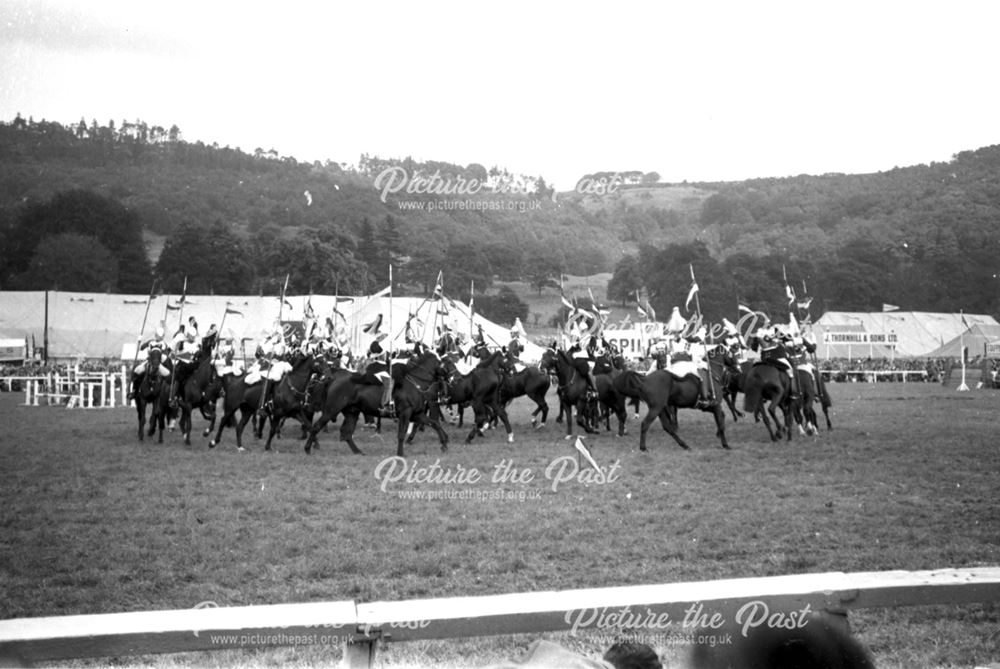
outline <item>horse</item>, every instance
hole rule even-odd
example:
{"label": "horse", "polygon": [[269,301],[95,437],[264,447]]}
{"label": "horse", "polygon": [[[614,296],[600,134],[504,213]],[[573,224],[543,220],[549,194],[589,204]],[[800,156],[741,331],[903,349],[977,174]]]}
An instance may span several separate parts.
{"label": "horse", "polygon": [[[645,375],[626,369],[615,378],[615,385],[618,392],[625,396],[638,398],[647,404],[649,410],[640,425],[640,451],[646,451],[646,438],[649,426],[658,417],[664,429],[682,449],[689,449],[688,445],[678,434],[677,408],[696,408],[701,395],[701,379],[694,375],[677,376],[668,370],[657,370]],[[709,408],[703,410],[713,414],[722,448],[730,449],[725,433],[725,414],[721,404],[717,401]],[[719,356],[708,356],[713,383],[717,389],[721,387],[722,374],[727,364]]]}
{"label": "horse", "polygon": [[510,372],[501,376],[501,382],[499,392],[500,403],[506,406],[514,399],[525,395],[536,404],[536,408],[531,414],[531,425],[537,429],[544,427],[548,414],[549,409],[545,396],[551,385],[549,375],[537,366],[526,366],[523,370]]}
{"label": "horse", "polygon": [[832,404],[821,378],[815,378],[812,369],[801,367],[797,369],[799,385],[801,396],[801,403],[795,403],[795,419],[800,427],[800,431],[805,435],[814,435],[819,432],[816,412],[814,408],[814,402],[819,401],[824,414],[828,430],[832,430],[832,425],[829,415],[829,409]]}
{"label": "horse", "polygon": [[264,384],[263,379],[251,385],[245,384],[243,375],[226,374],[222,379],[222,385],[224,393],[223,408],[223,416],[219,421],[215,438],[209,441],[209,448],[213,448],[220,443],[223,430],[226,426],[232,425],[237,411],[241,414],[239,422],[235,424],[237,446],[237,450],[241,452],[245,450],[242,445],[242,434],[246,425],[256,415],[261,403],[261,396]]}
{"label": "horse", "polygon": [[310,398],[310,391],[315,391],[318,383],[313,374],[324,372],[325,366],[321,359],[307,355],[296,358],[290,370],[273,387],[269,400],[265,406],[270,422],[270,428],[264,450],[270,452],[272,441],[280,426],[287,416],[296,418],[307,433],[311,425],[312,408]]}
{"label": "horse", "polygon": [[[791,400],[791,379],[785,370],[766,362],[756,362],[745,372],[743,381],[744,395],[744,410],[752,415],[760,415],[767,428],[772,441],[779,441],[783,428],[788,441],[792,439],[791,423],[794,413]],[[778,419],[776,411],[777,407],[781,409],[784,415],[784,429]],[[774,420],[775,428],[771,427],[769,417]]]}
{"label": "horse", "polygon": [[558,394],[563,414],[566,418],[567,440],[573,436],[572,410],[575,405],[580,416],[580,424],[587,433],[594,434],[598,432],[592,425],[597,419],[597,402],[602,402],[609,406],[619,419],[619,436],[625,436],[625,424],[627,416],[624,397],[614,388],[610,374],[603,374],[595,377],[597,395],[596,402],[588,401],[587,394],[588,386],[587,381],[574,365],[573,360],[565,351],[554,348],[548,348],[543,355],[540,368],[547,371],[554,371],[558,380]]}
{"label": "horse", "polygon": [[513,442],[513,434],[504,404],[500,400],[501,379],[506,358],[503,352],[498,350],[484,359],[469,373],[464,375],[460,374],[454,361],[447,357],[443,362],[443,368],[446,375],[449,403],[454,403],[459,405],[470,404],[474,412],[474,425],[466,439],[466,444],[471,443],[476,436],[484,436],[482,431],[494,415],[503,423],[509,444]]}
{"label": "horse", "polygon": [[170,411],[168,394],[169,386],[164,383],[158,371],[162,364],[171,370],[172,365],[169,360],[163,361],[161,350],[154,348],[150,350],[146,370],[137,381],[134,396],[138,418],[138,440],[143,441],[146,422],[146,406],[150,407],[148,436],[153,436],[159,429],[158,443],[162,443],[166,420]]}
{"label": "horse", "polygon": [[184,366],[177,365],[175,373],[178,390],[175,397],[180,411],[179,422],[185,445],[191,446],[190,435],[192,428],[192,410],[197,408],[209,423],[201,436],[208,437],[215,428],[216,414],[216,402],[222,391],[222,385],[209,351],[201,348],[189,364]]}
{"label": "horse", "polygon": [[[443,371],[437,356],[432,352],[427,352],[404,363],[393,364],[391,370],[394,383],[392,395],[399,423],[397,453],[400,457],[404,457],[404,444],[412,422],[431,426],[439,436],[442,452],[447,452],[448,436],[430,409],[439,402],[439,394],[442,388]],[[375,417],[381,416],[382,386],[366,380],[367,374],[349,374],[335,374],[326,389],[320,417],[312,425],[306,438],[305,451],[309,454],[314,446],[318,448],[317,434],[340,413],[344,416],[340,431],[341,440],[346,442],[353,453],[363,454],[352,438],[360,414]]]}

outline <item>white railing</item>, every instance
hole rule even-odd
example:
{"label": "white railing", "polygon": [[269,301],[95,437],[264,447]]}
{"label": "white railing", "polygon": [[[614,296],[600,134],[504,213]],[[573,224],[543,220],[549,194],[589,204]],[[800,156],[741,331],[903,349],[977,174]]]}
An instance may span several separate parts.
{"label": "white railing", "polygon": [[83,371],[78,367],[69,369],[64,372],[52,372],[42,375],[0,377],[0,388],[5,387],[9,391],[13,391],[15,385],[23,389],[26,406],[41,406],[64,405],[68,408],[113,408],[127,405],[128,381],[129,376],[126,367],[122,366],[119,371]]}
{"label": "white railing", "polygon": [[[855,609],[1000,601],[1000,566],[926,571],[842,572],[576,590],[365,603],[349,601],[30,618],[0,621],[0,661],[29,663],[91,657],[125,656],[238,648],[323,644],[343,646],[344,666],[371,667],[378,643],[561,631],[577,633],[622,631],[600,627],[601,613],[629,610],[637,615],[626,618],[645,621],[681,621],[693,606],[703,605],[705,611],[730,612],[752,605],[787,612],[805,609],[843,613]],[[630,632],[643,631],[644,627],[629,627]]]}

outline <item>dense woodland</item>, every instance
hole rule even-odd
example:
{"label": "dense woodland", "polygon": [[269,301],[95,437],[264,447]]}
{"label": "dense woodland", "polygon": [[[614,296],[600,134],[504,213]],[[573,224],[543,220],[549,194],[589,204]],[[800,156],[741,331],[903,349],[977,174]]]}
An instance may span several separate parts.
{"label": "dense woodland", "polygon": [[[634,303],[638,289],[661,315],[685,301],[694,267],[706,316],[734,315],[736,300],[775,313],[785,309],[783,267],[796,294],[813,296],[816,315],[823,310],[879,310],[887,302],[905,309],[1000,313],[1000,145],[959,153],[951,162],[900,168],[876,174],[805,176],[722,183],[661,184],[656,173],[589,174],[590,192],[554,193],[542,177],[515,176],[502,168],[362,156],[356,162],[301,163],[270,149],[252,151],[185,141],[181,129],[137,122],[61,124],[18,117],[0,125],[0,289],[51,289],[145,293],[156,276],[167,291],[178,292],[186,275],[189,291],[225,294],[274,293],[290,274],[290,292],[357,293],[384,287],[391,262],[397,291],[429,294],[439,270],[444,270],[446,294],[465,299],[474,280],[478,305],[489,309],[490,298],[523,315],[525,306],[492,288],[497,281],[525,281],[537,291],[552,290],[561,275],[614,272],[607,296],[620,305]],[[375,180],[388,167],[439,177],[443,182],[489,184],[474,195],[390,194],[383,203]],[[406,208],[403,201],[431,203],[450,198],[477,201],[477,208],[435,210]]]}

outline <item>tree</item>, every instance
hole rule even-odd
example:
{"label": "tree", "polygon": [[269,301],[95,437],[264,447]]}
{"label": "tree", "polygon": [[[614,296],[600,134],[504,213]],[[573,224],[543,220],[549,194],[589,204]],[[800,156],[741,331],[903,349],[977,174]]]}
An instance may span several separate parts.
{"label": "tree", "polygon": [[527,319],[529,308],[509,286],[501,286],[496,295],[477,295],[475,299],[475,308],[477,313],[494,322],[505,325],[513,325],[515,319],[519,318],[523,321]]}
{"label": "tree", "polygon": [[29,269],[14,282],[21,289],[36,290],[52,289],[85,292],[103,292],[113,290],[118,283],[118,263],[111,253],[96,237],[72,233],[64,233],[45,237],[38,245],[29,263]]}
{"label": "tree", "polygon": [[110,289],[131,293],[148,293],[151,280],[150,264],[146,254],[141,225],[137,215],[114,200],[90,191],[81,189],[57,193],[49,202],[31,205],[24,210],[12,229],[8,230],[0,254],[6,278],[26,271],[40,241],[45,237],[69,233],[95,238],[102,245],[117,259],[117,282]]}
{"label": "tree", "polygon": [[607,286],[607,295],[609,299],[619,302],[623,308],[635,297],[637,291],[642,290],[645,286],[645,281],[639,264],[638,257],[633,254],[622,258],[615,267],[612,277]]}
{"label": "tree", "polygon": [[165,290],[179,293],[187,276],[188,293],[231,294],[244,294],[250,291],[253,277],[252,262],[246,245],[221,219],[217,219],[212,225],[206,226],[190,221],[182,225],[166,242],[157,264],[156,271]]}

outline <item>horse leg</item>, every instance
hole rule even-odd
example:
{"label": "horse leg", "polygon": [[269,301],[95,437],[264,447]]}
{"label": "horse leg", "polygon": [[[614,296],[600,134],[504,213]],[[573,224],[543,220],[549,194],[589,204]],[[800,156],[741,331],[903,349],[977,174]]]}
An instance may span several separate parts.
{"label": "horse leg", "polygon": [[505,406],[501,404],[497,404],[495,408],[495,419],[497,416],[503,424],[507,435],[507,439],[508,443],[513,443],[514,439],[513,432],[509,420]]}
{"label": "horse leg", "polygon": [[478,400],[476,400],[471,404],[474,412],[474,421],[473,428],[469,433],[466,439],[466,444],[471,444],[473,440],[476,436],[484,436],[480,425],[485,423],[487,419],[486,410],[484,405]]}
{"label": "horse leg", "polygon": [[560,418],[565,418],[565,422],[567,430],[566,439],[572,438],[573,434],[572,405],[566,400],[564,395],[560,394]]}
{"label": "horse leg", "polygon": [[[780,426],[774,413],[773,402],[771,407],[759,406],[755,411],[755,415],[759,417],[763,422],[768,431],[771,441],[774,442],[778,440],[780,436]],[[774,416],[775,428],[779,431],[776,435],[774,428],[773,430],[769,416]]]}
{"label": "horse leg", "polygon": [[279,418],[273,413],[270,415],[269,426],[269,431],[264,450],[267,451],[271,451],[271,444],[274,437],[277,434],[281,424],[283,417]]}
{"label": "horse leg", "polygon": [[689,445],[678,435],[678,426],[675,413],[668,407],[660,411],[659,416],[660,422],[664,429],[676,442],[683,450],[690,450]]}
{"label": "horse leg", "polygon": [[235,431],[236,432],[237,450],[242,453],[245,449],[242,445],[242,433],[250,419],[256,417],[256,410],[251,404],[251,406],[241,409],[241,417],[239,422],[237,423]]}
{"label": "horse leg", "polygon": [[730,448],[726,439],[724,426],[725,422],[725,413],[721,406],[717,404],[714,408],[714,414],[717,427],[717,435],[720,439],[722,448],[729,450]]}
{"label": "horse leg", "polygon": [[397,435],[397,457],[405,457],[404,450],[404,443],[410,428],[412,409],[408,407],[398,413],[397,418],[398,422]]}
{"label": "horse leg", "polygon": [[138,420],[138,441],[144,441],[145,421],[145,406],[141,399],[136,395],[135,401],[137,410]]}
{"label": "horse leg", "polygon": [[662,409],[658,411],[651,406],[646,416],[642,420],[640,424],[640,451],[647,451],[646,442],[647,433],[650,426]]}
{"label": "horse leg", "polygon": [[344,418],[340,427],[340,440],[346,442],[348,446],[354,454],[362,454],[362,452],[357,446],[353,439],[353,436],[359,416],[357,412],[352,411],[348,412],[344,412]]}
{"label": "horse leg", "polygon": [[223,418],[218,422],[217,432],[215,438],[209,441],[209,448],[213,448],[221,442],[221,435],[225,426],[233,419],[236,409],[230,410],[224,407]]}

